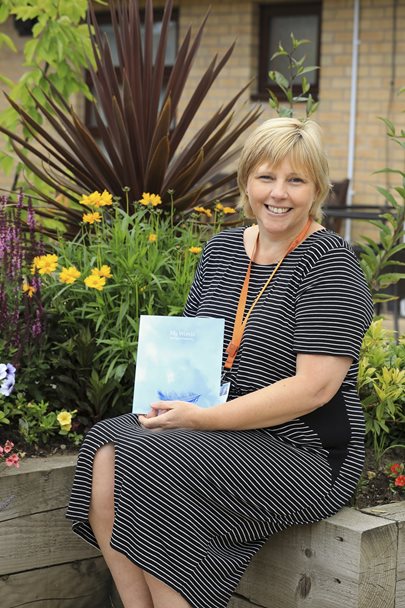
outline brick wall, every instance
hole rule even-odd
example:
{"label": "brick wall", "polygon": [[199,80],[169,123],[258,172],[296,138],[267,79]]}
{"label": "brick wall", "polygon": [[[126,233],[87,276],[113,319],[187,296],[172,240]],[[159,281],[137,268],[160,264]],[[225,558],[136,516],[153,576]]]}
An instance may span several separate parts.
{"label": "brick wall", "polygon": [[[393,33],[393,2],[386,0],[362,0],[360,14],[359,48],[356,125],[354,176],[354,203],[374,204],[381,201],[375,189],[377,185],[386,185],[387,177],[372,173],[386,166],[403,167],[403,150],[392,144],[388,145],[385,136],[385,127],[377,116],[388,117],[400,127],[404,128],[404,119],[401,113],[405,105],[405,95],[398,99],[397,92],[405,83],[405,45],[402,34],[405,22],[405,1],[398,2],[396,25],[396,45]],[[320,93],[321,103],[317,117],[327,133],[328,150],[331,161],[331,173],[337,179],[345,177],[347,170],[347,148],[348,144],[351,90],[352,31],[352,0],[325,0],[324,5],[322,35],[322,72]]]}

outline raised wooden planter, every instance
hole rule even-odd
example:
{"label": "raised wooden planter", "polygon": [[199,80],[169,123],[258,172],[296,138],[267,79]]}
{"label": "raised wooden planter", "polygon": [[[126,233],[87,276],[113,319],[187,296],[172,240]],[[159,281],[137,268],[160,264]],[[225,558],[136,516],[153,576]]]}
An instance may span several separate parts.
{"label": "raised wooden planter", "polygon": [[76,458],[67,456],[53,456],[48,458],[28,459],[21,464],[21,468],[3,471],[0,477],[0,606],[4,608],[110,608],[109,594],[111,585],[111,578],[103,559],[97,551],[74,535],[71,530],[71,524],[64,517],[72,481]]}
{"label": "raised wooden planter", "polygon": [[251,608],[259,606],[263,608],[405,608],[405,501],[359,511],[347,507],[337,514],[317,524],[293,527],[271,538],[252,561],[230,603],[228,608]]}
{"label": "raised wooden planter", "polygon": [[[293,527],[271,538],[251,563],[230,603],[228,608],[356,608],[405,608],[405,501],[361,511],[346,508],[333,517],[314,525]],[[102,558],[91,546],[76,538],[64,516],[76,459],[72,457],[55,456],[45,459],[24,460],[19,470],[6,470],[0,477],[0,608],[110,608],[110,591],[116,608],[122,606],[111,586],[111,578]]]}

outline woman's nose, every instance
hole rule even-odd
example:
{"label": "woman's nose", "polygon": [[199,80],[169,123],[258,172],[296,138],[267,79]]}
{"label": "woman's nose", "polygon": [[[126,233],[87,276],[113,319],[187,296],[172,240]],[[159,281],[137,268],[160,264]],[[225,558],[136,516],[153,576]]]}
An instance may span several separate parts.
{"label": "woman's nose", "polygon": [[271,196],[274,198],[285,198],[287,194],[285,181],[281,180],[276,180],[272,182]]}

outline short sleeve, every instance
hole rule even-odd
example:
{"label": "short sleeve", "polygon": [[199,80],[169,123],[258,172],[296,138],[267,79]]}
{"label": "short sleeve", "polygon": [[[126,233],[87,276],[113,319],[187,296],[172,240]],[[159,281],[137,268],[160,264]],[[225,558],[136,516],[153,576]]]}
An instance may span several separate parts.
{"label": "short sleeve", "polygon": [[208,253],[207,250],[207,246],[205,246],[201,258],[197,267],[195,275],[188,295],[185,307],[183,312],[183,316],[192,317],[197,316],[198,306],[201,300],[201,296],[203,292],[204,276],[204,269],[206,265],[207,257]]}
{"label": "short sleeve", "polygon": [[311,266],[302,279],[297,295],[295,313],[295,325],[293,346],[295,353],[307,353],[348,356],[357,362],[364,334],[372,320],[373,305],[370,293],[360,266],[353,252],[348,248],[341,247],[324,252]]}

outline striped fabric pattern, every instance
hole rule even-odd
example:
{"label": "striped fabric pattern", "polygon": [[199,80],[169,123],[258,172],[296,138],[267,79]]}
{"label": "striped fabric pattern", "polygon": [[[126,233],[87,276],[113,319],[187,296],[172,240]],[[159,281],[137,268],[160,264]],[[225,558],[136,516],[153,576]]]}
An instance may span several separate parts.
{"label": "striped fabric pattern", "polygon": [[[225,608],[248,563],[269,536],[291,525],[314,522],[333,514],[347,503],[355,487],[363,465],[364,420],[355,388],[359,350],[364,333],[371,320],[373,310],[370,296],[355,255],[340,237],[328,231],[320,231],[311,235],[287,257],[250,318],[234,365],[227,378],[231,381],[231,398],[263,387],[295,373],[296,353],[315,353],[352,356],[353,364],[339,392],[329,403],[308,415],[274,427],[258,430],[201,432],[182,429],[158,432],[142,429],[135,414],[129,414],[97,423],[87,435],[80,454],[67,517],[73,520],[73,529],[86,540],[97,545],[87,520],[91,489],[92,464],[96,450],[107,443],[114,443],[116,453],[115,512],[112,546],[138,565],[180,592],[193,608]],[[243,228],[236,228],[215,236],[205,247],[185,310],[187,316],[209,316],[225,318],[225,345],[230,341],[239,294],[248,263],[243,241]],[[250,304],[271,272],[272,266],[253,264],[248,300]]]}

